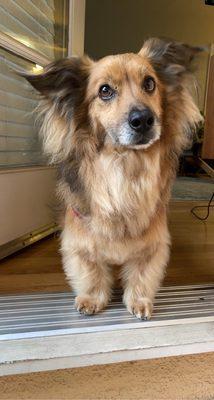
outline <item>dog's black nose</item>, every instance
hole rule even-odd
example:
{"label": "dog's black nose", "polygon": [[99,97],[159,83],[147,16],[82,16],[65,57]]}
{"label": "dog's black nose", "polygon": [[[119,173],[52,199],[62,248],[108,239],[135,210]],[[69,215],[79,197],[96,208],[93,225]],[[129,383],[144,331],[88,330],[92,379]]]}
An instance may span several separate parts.
{"label": "dog's black nose", "polygon": [[142,133],[144,133],[148,131],[153,126],[154,122],[154,116],[152,112],[149,108],[146,108],[142,110],[132,110],[129,115],[129,124],[131,128],[137,132]]}

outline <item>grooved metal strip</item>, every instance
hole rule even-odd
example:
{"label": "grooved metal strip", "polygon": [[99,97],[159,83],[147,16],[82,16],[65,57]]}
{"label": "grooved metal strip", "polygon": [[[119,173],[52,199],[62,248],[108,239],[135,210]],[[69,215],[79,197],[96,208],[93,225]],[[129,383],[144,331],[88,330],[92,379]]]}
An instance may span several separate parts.
{"label": "grooved metal strip", "polygon": [[214,320],[214,284],[207,285],[175,286],[161,288],[156,297],[152,319],[149,321],[141,321],[128,313],[122,302],[122,294],[120,290],[115,290],[112,297],[112,301],[104,311],[92,316],[81,315],[74,309],[74,294],[67,292],[61,293],[43,293],[20,295],[10,295],[0,296],[0,340],[5,340],[21,338],[58,335],[65,334],[80,333],[131,328],[135,328],[157,326],[165,324],[175,324],[184,323],[188,321],[194,322],[208,320]]}

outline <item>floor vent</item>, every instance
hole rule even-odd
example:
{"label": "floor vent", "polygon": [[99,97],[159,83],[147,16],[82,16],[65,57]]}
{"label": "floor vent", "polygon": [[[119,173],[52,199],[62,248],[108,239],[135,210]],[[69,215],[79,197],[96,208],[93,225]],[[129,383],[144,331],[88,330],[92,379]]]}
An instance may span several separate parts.
{"label": "floor vent", "polygon": [[25,372],[74,367],[88,365],[183,354],[198,353],[208,351],[214,351],[214,285],[173,286],[161,288],[156,298],[153,317],[150,321],[141,321],[129,314],[122,303],[120,290],[115,291],[112,301],[105,311],[93,316],[87,316],[79,315],[74,308],[74,296],[69,292],[57,293],[41,293],[21,295],[10,295],[0,296],[0,375]]}

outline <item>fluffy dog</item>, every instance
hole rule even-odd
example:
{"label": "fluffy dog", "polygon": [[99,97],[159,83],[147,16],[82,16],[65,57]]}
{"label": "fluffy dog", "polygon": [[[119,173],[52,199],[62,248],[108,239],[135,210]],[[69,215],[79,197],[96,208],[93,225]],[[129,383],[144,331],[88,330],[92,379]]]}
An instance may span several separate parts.
{"label": "fluffy dog", "polygon": [[109,56],[95,62],[87,57],[62,59],[47,66],[42,74],[26,76],[28,80],[41,94],[43,98],[40,106],[41,132],[45,151],[50,157],[50,162],[58,166],[58,195],[63,204],[63,228],[61,240],[61,248],[64,270],[69,282],[76,293],[76,309],[84,314],[92,314],[103,309],[109,302],[113,283],[112,268],[120,267],[121,280],[124,291],[123,300],[129,312],[144,320],[151,317],[154,297],[161,283],[169,257],[170,236],[167,225],[167,210],[172,182],[174,178],[179,156],[189,141],[192,132],[201,119],[200,113],[194,102],[190,88],[192,79],[191,64],[199,49],[184,44],[157,39],[148,39],[138,54],[131,53]]}

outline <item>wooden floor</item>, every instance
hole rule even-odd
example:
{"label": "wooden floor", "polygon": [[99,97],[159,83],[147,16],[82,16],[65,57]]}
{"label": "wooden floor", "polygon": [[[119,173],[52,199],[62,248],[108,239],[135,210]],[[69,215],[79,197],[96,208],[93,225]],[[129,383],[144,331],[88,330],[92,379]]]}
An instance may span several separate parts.
{"label": "wooden floor", "polygon": [[[200,204],[190,201],[184,202],[171,202],[169,219],[170,223],[170,229],[172,236],[172,246],[171,257],[164,283],[166,285],[182,285],[214,282],[214,212],[212,208],[208,222],[202,222],[198,220],[190,213],[190,209],[195,205]],[[55,237],[51,237],[40,242],[2,261],[0,267],[0,293],[25,293],[29,292],[60,291],[69,290],[62,269],[59,251],[59,239]]]}

